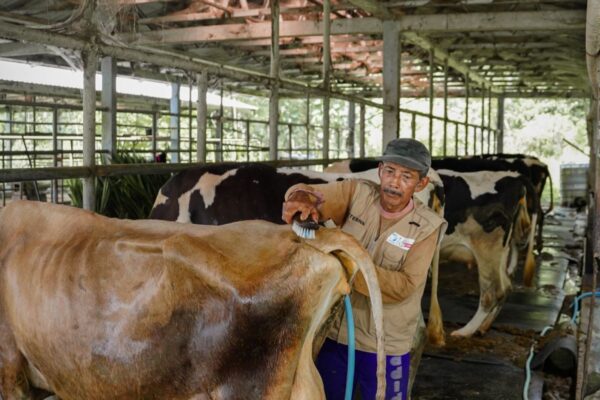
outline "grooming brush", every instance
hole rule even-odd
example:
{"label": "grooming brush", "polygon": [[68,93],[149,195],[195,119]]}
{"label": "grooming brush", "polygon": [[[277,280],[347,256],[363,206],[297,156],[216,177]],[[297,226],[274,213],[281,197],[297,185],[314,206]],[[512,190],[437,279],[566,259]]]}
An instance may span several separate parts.
{"label": "grooming brush", "polygon": [[311,219],[301,220],[300,219],[301,212],[297,212],[293,218],[292,229],[296,234],[298,236],[305,239],[315,239],[316,235],[315,233],[319,226],[318,222]]}

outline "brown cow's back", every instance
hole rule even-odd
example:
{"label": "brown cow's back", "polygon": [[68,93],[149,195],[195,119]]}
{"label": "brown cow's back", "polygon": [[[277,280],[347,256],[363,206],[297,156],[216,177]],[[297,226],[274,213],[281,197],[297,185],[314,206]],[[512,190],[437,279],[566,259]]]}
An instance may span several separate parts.
{"label": "brown cow's back", "polygon": [[7,207],[0,215],[0,338],[7,339],[0,346],[0,367],[7,371],[9,348],[14,339],[22,357],[39,370],[50,386],[62,399],[149,398],[186,399],[195,394],[205,394],[217,398],[290,398],[295,370],[288,367],[300,358],[305,338],[314,327],[313,314],[318,304],[327,303],[333,294],[348,289],[339,286],[345,276],[335,257],[312,251],[286,227],[256,221],[216,228],[152,221],[121,221],[66,207],[21,203]]}

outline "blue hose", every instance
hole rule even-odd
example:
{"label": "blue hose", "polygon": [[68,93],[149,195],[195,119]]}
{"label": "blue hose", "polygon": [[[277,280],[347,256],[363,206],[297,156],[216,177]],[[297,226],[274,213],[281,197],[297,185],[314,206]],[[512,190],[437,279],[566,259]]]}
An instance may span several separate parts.
{"label": "blue hose", "polygon": [[349,294],[344,298],[344,302],[347,320],[348,336],[348,357],[347,372],[345,394],[345,400],[352,400],[354,382],[355,360],[355,341],[354,322],[351,303]]}
{"label": "blue hose", "polygon": [[[575,298],[572,305],[574,309],[571,321],[574,323],[579,313],[579,304],[580,300],[584,298],[591,297],[594,293],[592,292],[585,292]],[[595,291],[595,297],[600,297],[600,291]]]}
{"label": "blue hose", "polygon": [[[531,377],[531,373],[530,364],[534,354],[534,350],[535,344],[531,346],[528,358],[525,365],[526,377],[523,389],[523,393],[522,395],[524,400],[528,400],[528,391],[530,383]],[[586,292],[576,297],[573,301],[572,305],[574,310],[572,315],[571,322],[575,323],[575,319],[576,320],[579,313],[579,304],[581,300],[585,298],[590,297],[595,294],[595,297],[600,297],[600,291],[594,292]],[[545,334],[549,330],[553,328],[547,325],[542,331],[540,335],[542,338]]]}

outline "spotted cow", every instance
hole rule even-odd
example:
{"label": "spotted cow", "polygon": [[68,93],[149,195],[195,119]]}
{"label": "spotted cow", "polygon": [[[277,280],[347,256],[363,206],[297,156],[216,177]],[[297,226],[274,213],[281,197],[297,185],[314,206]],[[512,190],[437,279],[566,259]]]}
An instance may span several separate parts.
{"label": "spotted cow", "polygon": [[[538,213],[537,234],[536,242],[538,251],[542,251],[543,243],[542,237],[543,233],[543,223],[545,215],[552,211],[553,207],[553,185],[551,176],[549,172],[548,166],[536,157],[530,155],[497,153],[498,154],[486,154],[478,156],[473,156],[473,158],[500,160],[508,163],[510,170],[515,170],[519,172],[524,176],[528,177],[534,188],[540,205],[540,209]],[[548,179],[550,186],[550,204],[547,210],[542,210],[541,205],[541,197]]]}
{"label": "spotted cow", "polygon": [[[461,172],[450,170],[437,170],[444,183],[446,202],[444,216],[448,223],[448,228],[441,246],[440,259],[459,262],[477,266],[480,295],[478,308],[475,314],[465,326],[453,332],[453,336],[470,336],[478,331],[483,332],[488,330],[498,313],[511,288],[511,276],[517,266],[518,241],[516,231],[525,232],[532,228],[527,208],[527,189],[519,173],[512,171],[491,171]],[[534,263],[529,264],[529,268],[536,268]],[[525,275],[534,273],[526,270]]]}
{"label": "spotted cow", "polygon": [[0,214],[0,387],[1,399],[31,399],[31,387],[37,386],[55,393],[61,400],[140,399],[324,399],[323,386],[312,359],[312,344],[332,305],[350,291],[349,280],[358,270],[367,278],[378,342],[378,399],[383,399],[385,391],[381,295],[371,258],[355,239],[338,229],[319,229],[314,240],[299,239],[289,227],[261,221],[245,221],[222,226],[202,226],[152,220],[115,220],[75,208],[23,201],[11,203]]}
{"label": "spotted cow", "polygon": [[[305,183],[309,184],[330,182],[343,179],[367,179],[379,183],[377,169],[372,169],[358,173],[325,173],[287,168],[275,168],[265,164],[256,163],[240,164],[226,163],[224,164],[210,164],[185,170],[178,173],[161,188],[150,215],[151,219],[161,219],[186,223],[218,225],[242,220],[259,219],[282,224],[281,211],[285,193],[289,187],[297,183]],[[432,270],[432,290],[428,324],[428,339],[433,345],[444,345],[444,336],[442,318],[437,295],[438,263],[439,255],[435,255]],[[444,196],[440,178],[432,170],[429,175],[430,183],[427,188],[417,194],[420,200],[441,214],[443,210]]]}
{"label": "spotted cow", "polygon": [[[463,160],[453,159],[444,164],[438,160],[432,160],[432,166],[442,179],[445,195],[444,216],[449,225],[441,245],[441,261],[456,261],[477,266],[480,294],[478,309],[474,315],[464,327],[451,333],[456,336],[469,336],[478,331],[485,332],[494,320],[511,288],[510,276],[515,270],[517,263],[518,249],[524,245],[527,247],[524,277],[525,282],[531,281],[535,271],[535,260],[532,246],[533,242],[531,217],[537,210],[533,188],[526,178],[510,168],[506,163],[481,160]],[[335,170],[357,172],[365,168],[369,168],[376,164],[376,160],[363,159],[344,161],[335,165]]]}
{"label": "spotted cow", "polygon": [[[535,188],[528,177],[521,171],[516,170],[513,165],[501,159],[456,158],[454,157],[432,159],[432,167],[437,170],[449,170],[461,172],[471,172],[485,174],[484,171],[493,171],[502,172],[513,171],[519,173],[518,177],[526,190],[527,211],[530,222],[521,220],[522,224],[515,226],[513,237],[524,259],[524,270],[523,281],[526,286],[532,286],[536,265],[534,253],[536,227],[541,219],[542,210],[541,209],[538,195]],[[481,182],[485,183],[482,177]]]}

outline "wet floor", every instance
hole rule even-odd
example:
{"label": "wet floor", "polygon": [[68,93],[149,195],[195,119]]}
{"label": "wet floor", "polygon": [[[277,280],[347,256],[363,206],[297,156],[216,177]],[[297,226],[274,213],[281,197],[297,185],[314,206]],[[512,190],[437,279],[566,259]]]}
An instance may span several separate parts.
{"label": "wet floor", "polygon": [[[521,284],[522,271],[518,268],[513,277],[513,289],[491,329],[484,335],[466,339],[450,337],[449,333],[468,322],[477,309],[479,294],[476,269],[470,270],[459,264],[447,264],[440,267],[440,289],[439,294],[446,330],[447,344],[443,349],[426,347],[412,392],[413,399],[483,399],[522,400],[525,380],[525,364],[531,346],[535,341],[543,343],[540,334],[545,327],[554,327],[561,313],[565,311],[565,299],[570,299],[578,288],[578,273],[583,246],[582,237],[575,224],[576,215],[568,209],[560,209],[552,216],[547,216],[544,231],[544,248],[537,258],[536,282],[533,288],[526,288]],[[540,371],[534,371],[528,394],[530,399],[568,399],[573,380],[569,377],[551,377]],[[428,310],[428,297],[424,295],[423,309]]]}

